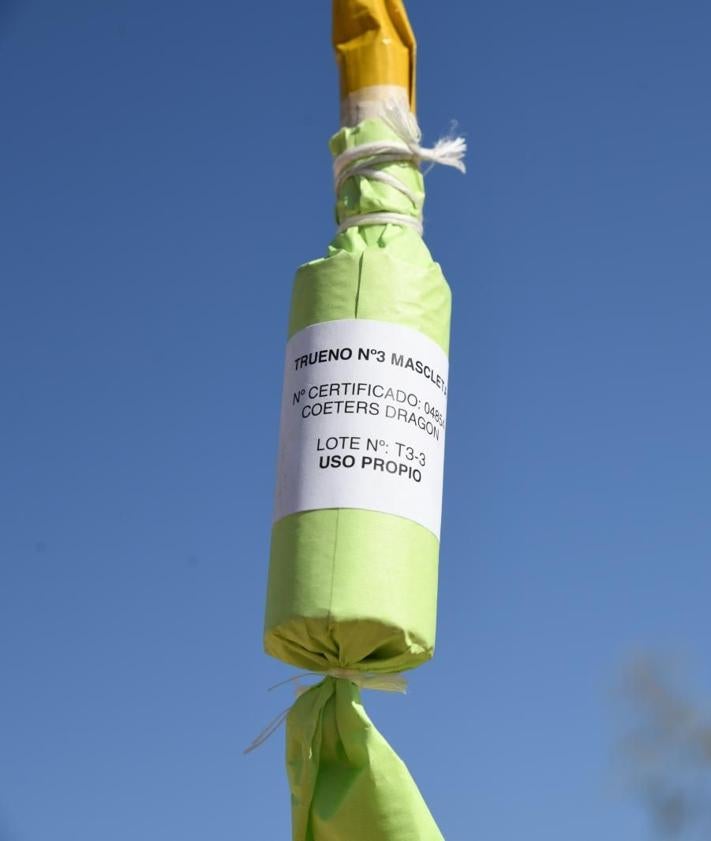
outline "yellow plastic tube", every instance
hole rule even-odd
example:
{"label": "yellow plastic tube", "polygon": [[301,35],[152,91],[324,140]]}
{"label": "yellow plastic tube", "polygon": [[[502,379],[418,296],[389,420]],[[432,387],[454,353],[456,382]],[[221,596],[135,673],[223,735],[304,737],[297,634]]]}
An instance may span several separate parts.
{"label": "yellow plastic tube", "polygon": [[411,111],[415,111],[416,92],[415,88],[416,42],[402,0],[333,0],[333,42],[340,73],[340,93],[342,102],[363,89],[377,89],[370,92],[376,99],[378,88],[401,88]]}

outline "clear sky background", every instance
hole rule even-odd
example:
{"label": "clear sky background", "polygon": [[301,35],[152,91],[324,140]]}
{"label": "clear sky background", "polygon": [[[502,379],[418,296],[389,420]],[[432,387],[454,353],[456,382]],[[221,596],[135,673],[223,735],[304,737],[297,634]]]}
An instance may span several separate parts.
{"label": "clear sky background", "polygon": [[[283,841],[290,833],[282,732],[250,757],[240,752],[291,696],[264,691],[293,672],[262,654],[261,641],[285,328],[291,281],[296,265],[322,254],[334,230],[328,137],[338,127],[337,77],[329,43],[330,3],[302,2],[6,0],[0,1],[0,840],[5,841]],[[377,725],[407,762],[449,841],[639,841],[650,837],[645,817],[619,783],[616,683],[625,664],[639,650],[659,650],[687,657],[698,688],[711,692],[711,236],[710,4],[653,0],[445,2],[411,1],[410,14],[419,39],[419,117],[430,143],[457,121],[471,144],[466,178],[446,169],[428,174],[427,240],[452,284],[455,302],[437,655],[414,675],[408,697],[367,694],[366,705]]]}

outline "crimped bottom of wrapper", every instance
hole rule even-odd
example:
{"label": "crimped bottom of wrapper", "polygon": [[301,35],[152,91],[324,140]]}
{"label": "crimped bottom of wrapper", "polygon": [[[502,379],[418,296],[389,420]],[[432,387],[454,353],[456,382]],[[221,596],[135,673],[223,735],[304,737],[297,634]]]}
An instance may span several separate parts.
{"label": "crimped bottom of wrapper", "polygon": [[429,531],[411,520],[384,513],[355,509],[329,509],[296,513],[280,520],[273,525],[264,643],[267,653],[300,668],[320,671],[336,666],[374,671],[399,671],[417,666],[432,656],[435,644],[439,540]]}
{"label": "crimped bottom of wrapper", "polygon": [[[315,672],[324,672],[333,668],[348,668],[371,672],[399,672],[414,668],[432,658],[434,648],[428,647],[401,628],[385,625],[381,619],[366,617],[337,620],[337,631],[333,630],[332,621],[328,617],[312,618],[294,616],[265,633],[265,650],[269,655],[302,669]],[[368,654],[355,662],[338,653],[356,649],[368,650]]]}
{"label": "crimped bottom of wrapper", "polygon": [[329,677],[302,695],[293,706],[287,718],[287,767],[292,798],[293,841],[442,841],[443,837],[407,768],[373,725],[362,706],[358,687],[349,681]]}

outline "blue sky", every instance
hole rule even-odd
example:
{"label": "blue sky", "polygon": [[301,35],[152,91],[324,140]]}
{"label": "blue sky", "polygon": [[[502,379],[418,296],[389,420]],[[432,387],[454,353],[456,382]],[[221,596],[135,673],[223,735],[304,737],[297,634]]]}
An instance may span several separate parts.
{"label": "blue sky", "polygon": [[[334,230],[327,139],[337,126],[337,75],[330,51],[328,2],[286,3],[7,0],[0,4],[0,373],[0,840],[7,841],[175,841],[289,838],[289,810],[281,733],[248,758],[240,751],[290,698],[264,692],[291,670],[261,653],[261,636],[287,307],[294,268],[323,252]],[[419,39],[419,117],[430,142],[457,120],[470,143],[468,175],[434,170],[428,177],[427,240],[451,282],[455,301],[437,655],[413,676],[408,697],[367,695],[367,710],[412,770],[448,840],[545,841],[636,841],[650,837],[644,815],[618,784],[616,683],[626,662],[640,650],[671,652],[687,659],[697,685],[711,696],[711,516],[711,301],[709,49],[711,6],[702,2],[569,2],[412,3],[409,11]]]}

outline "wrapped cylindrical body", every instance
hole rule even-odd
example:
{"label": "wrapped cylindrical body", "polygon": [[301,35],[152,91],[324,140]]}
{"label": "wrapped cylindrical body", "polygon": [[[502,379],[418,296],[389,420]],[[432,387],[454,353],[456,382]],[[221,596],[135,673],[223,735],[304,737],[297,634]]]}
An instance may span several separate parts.
{"label": "wrapped cylindrical body", "polygon": [[[439,539],[434,532],[415,520],[381,511],[350,508],[329,508],[296,512],[278,519],[273,526],[265,636],[267,652],[299,667],[322,670],[335,666],[392,671],[410,668],[431,657],[435,641]],[[300,267],[294,283],[289,324],[289,338],[312,325],[327,322],[373,321],[402,326],[448,353],[451,301],[449,287],[418,233],[407,226],[389,225],[350,228],[336,237],[326,257]],[[395,414],[388,427],[387,462],[407,463],[406,454],[396,452],[402,443],[424,457],[426,446],[444,446],[444,422],[424,413],[423,384],[409,385],[407,368],[397,371],[404,392],[413,395],[403,410],[396,397],[377,401],[380,415]],[[339,202],[339,216],[380,210],[411,212],[411,202],[391,187],[359,177],[345,187]],[[381,120],[369,120],[352,129],[342,129],[331,144],[335,152],[395,135]],[[422,174],[411,164],[395,163],[387,167],[422,197]],[[371,487],[386,485],[395,498],[409,479],[380,470],[370,472]],[[321,370],[303,380],[308,387],[330,385],[331,397],[341,384],[336,374],[325,381]],[[342,429],[353,437],[362,427],[362,417],[343,417]],[[355,454],[356,466],[342,481],[351,481],[369,441],[366,434]],[[365,385],[378,385],[380,370],[374,370]],[[290,392],[283,397],[287,404],[294,399]],[[419,468],[424,475],[429,465]]]}
{"label": "wrapped cylindrical body", "polygon": [[295,666],[325,675],[322,681],[300,695],[287,716],[287,764],[291,793],[294,841],[442,841],[441,834],[408,770],[369,720],[360,700],[360,686],[391,689],[396,682],[374,673],[401,672],[431,658],[435,643],[438,569],[451,303],[450,289],[420,236],[424,185],[419,165],[423,153],[442,161],[441,150],[422,150],[413,114],[415,42],[401,0],[334,0],[334,41],[341,71],[341,130],[333,138],[339,231],[325,256],[299,268],[292,291],[281,415],[277,486],[272,534],[264,641],[267,653]]}

